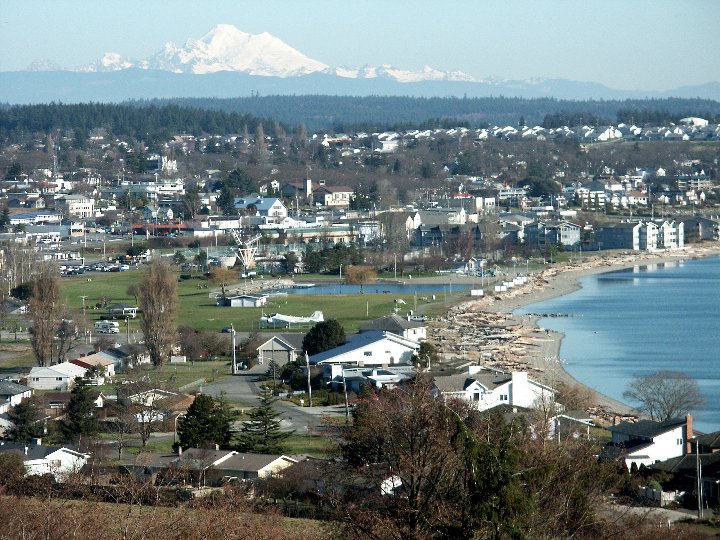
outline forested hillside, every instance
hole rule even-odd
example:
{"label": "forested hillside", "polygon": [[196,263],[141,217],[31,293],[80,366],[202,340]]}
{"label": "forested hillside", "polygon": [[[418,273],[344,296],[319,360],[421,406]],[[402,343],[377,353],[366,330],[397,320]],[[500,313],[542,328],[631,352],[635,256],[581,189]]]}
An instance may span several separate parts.
{"label": "forested hillside", "polygon": [[46,104],[2,107],[0,111],[0,137],[14,139],[24,133],[57,129],[88,130],[102,126],[115,135],[128,135],[146,139],[165,138],[178,133],[239,133],[246,127],[253,133],[260,118],[264,119],[266,133],[278,121],[287,131],[303,123],[308,130],[373,131],[385,129],[446,127],[526,124],[553,127],[564,125],[631,123],[669,124],[687,116],[697,116],[720,123],[720,103],[712,100],[694,99],[668,99],[609,101],[571,101],[548,98],[536,99],[508,98],[453,98],[367,97],[306,95],[302,96],[258,96],[229,99],[196,98],[126,102],[122,104]]}

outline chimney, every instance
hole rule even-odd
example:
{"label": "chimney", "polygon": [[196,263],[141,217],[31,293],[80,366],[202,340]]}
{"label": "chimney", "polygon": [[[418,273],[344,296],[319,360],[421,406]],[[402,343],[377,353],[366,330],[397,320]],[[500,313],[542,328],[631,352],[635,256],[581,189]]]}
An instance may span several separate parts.
{"label": "chimney", "polygon": [[179,457],[180,455],[181,457],[183,450],[181,446],[178,446],[177,452]]}
{"label": "chimney", "polygon": [[24,453],[27,457],[28,453],[29,447],[27,446],[25,446],[24,449]]}
{"label": "chimney", "polygon": [[220,450],[219,445],[220,444],[215,444],[215,450],[218,451]]}
{"label": "chimney", "polygon": [[305,189],[306,193],[305,194],[307,199],[311,199],[312,195],[312,182],[309,176],[309,172],[306,173]]}
{"label": "chimney", "polygon": [[40,438],[35,438],[34,437],[33,442],[36,446],[42,446],[42,439]]}
{"label": "chimney", "polygon": [[694,435],[693,430],[692,415],[686,415],[686,435],[685,433],[686,439],[686,454],[691,454],[693,450],[692,449],[692,440]]}

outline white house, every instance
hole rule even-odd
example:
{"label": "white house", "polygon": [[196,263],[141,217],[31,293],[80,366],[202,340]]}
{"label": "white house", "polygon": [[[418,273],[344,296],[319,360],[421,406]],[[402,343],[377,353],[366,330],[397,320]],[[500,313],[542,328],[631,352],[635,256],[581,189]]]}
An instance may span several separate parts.
{"label": "white house", "polygon": [[93,198],[77,194],[73,194],[71,195],[63,195],[57,202],[65,208],[67,216],[73,218],[79,218],[83,219],[93,217],[95,212],[95,202]]}
{"label": "white house", "polygon": [[485,369],[478,366],[471,366],[466,374],[454,375],[435,378],[435,385],[440,394],[447,398],[459,398],[470,402],[480,411],[488,410],[499,405],[506,405],[530,408],[534,407],[542,401],[553,400],[554,392],[551,388],[529,379],[526,372],[515,372],[509,373],[497,370]]}
{"label": "white house", "polygon": [[353,335],[345,344],[310,357],[310,363],[315,365],[338,364],[364,366],[387,366],[397,364],[408,364],[412,362],[413,355],[419,347],[419,343],[389,332],[373,330]]}
{"label": "white house", "polygon": [[607,457],[623,459],[629,470],[634,462],[637,467],[643,465],[647,466],[657,462],[684,455],[689,452],[689,441],[693,438],[692,417],[688,415],[684,418],[675,418],[662,422],[643,420],[636,422],[623,422],[609,428],[612,435],[611,441],[603,450],[603,454]]}
{"label": "white house", "polygon": [[33,389],[40,390],[56,390],[65,391],[70,389],[74,385],[75,378],[84,376],[88,369],[69,362],[64,362],[47,367],[33,367],[30,372],[27,379],[27,386]]}
{"label": "white house", "polygon": [[32,388],[9,381],[0,381],[0,414],[6,413],[10,408],[15,406],[22,402],[23,400],[31,397],[33,392]]}
{"label": "white house", "polygon": [[280,199],[272,197],[250,197],[248,198],[235,198],[234,205],[236,209],[248,211],[254,207],[254,209],[258,216],[265,218],[265,223],[278,223],[288,216],[288,210]]}
{"label": "white house", "polygon": [[267,304],[268,295],[255,295],[241,294],[239,295],[224,297],[221,296],[217,297],[216,302],[217,306],[234,307],[261,307]]}
{"label": "white house", "polygon": [[76,359],[70,360],[70,362],[83,368],[88,369],[95,367],[102,370],[105,377],[113,378],[115,375],[115,368],[120,365],[118,359],[112,355],[101,351],[96,353],[80,357]]}
{"label": "white house", "polygon": [[70,448],[62,446],[43,446],[40,439],[36,439],[34,444],[0,442],[0,454],[17,454],[21,456],[25,467],[26,475],[37,475],[52,474],[58,481],[62,481],[68,475],[80,471],[91,455],[78,452]]}
{"label": "white house", "polygon": [[260,365],[272,361],[279,365],[283,365],[296,360],[298,355],[302,350],[302,342],[304,334],[287,334],[273,335],[270,339],[258,346],[257,353]]}

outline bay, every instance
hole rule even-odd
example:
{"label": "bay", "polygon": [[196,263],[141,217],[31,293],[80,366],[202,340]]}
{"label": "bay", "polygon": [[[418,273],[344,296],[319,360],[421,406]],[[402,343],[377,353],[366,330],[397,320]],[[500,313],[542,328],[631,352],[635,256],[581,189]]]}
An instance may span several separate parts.
{"label": "bay", "polygon": [[639,265],[632,268],[580,278],[581,289],[568,295],[523,307],[517,313],[560,314],[567,316],[540,319],[539,326],[566,334],[561,345],[560,356],[568,372],[581,382],[613,398],[624,401],[623,394],[635,376],[666,370],[681,371],[696,380],[706,399],[705,405],[692,413],[696,429],[707,432],[720,430],[720,256],[703,259],[666,263]]}

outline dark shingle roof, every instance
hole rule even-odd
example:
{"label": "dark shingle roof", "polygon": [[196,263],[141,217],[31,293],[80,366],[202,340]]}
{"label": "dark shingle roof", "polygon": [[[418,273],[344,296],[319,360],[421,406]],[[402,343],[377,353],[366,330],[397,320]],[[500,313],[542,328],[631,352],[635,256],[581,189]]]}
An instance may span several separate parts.
{"label": "dark shingle roof", "polygon": [[75,452],[79,451],[74,447],[69,445],[57,446],[52,446],[36,445],[21,443],[12,443],[6,442],[1,444],[0,445],[0,453],[13,453],[21,455],[25,461],[32,460],[42,459],[56,451],[63,448]]}
{"label": "dark shingle roof", "polygon": [[259,454],[247,453],[240,453],[231,457],[214,467],[214,469],[221,470],[247,471],[258,472],[278,459],[282,457],[289,459],[293,459],[280,455]]}
{"label": "dark shingle roof", "polygon": [[376,330],[386,331],[397,334],[402,335],[405,330],[416,328],[421,328],[427,326],[423,323],[414,321],[410,321],[397,315],[393,314],[394,315],[385,316],[369,322],[361,326],[361,331]]}
{"label": "dark shingle roof", "polygon": [[704,471],[716,468],[713,466],[720,466],[720,453],[714,453],[710,454],[701,454],[697,456],[693,454],[671,458],[667,460],[650,465],[650,468],[671,473],[686,472],[690,472],[694,474],[696,470],[698,457]]}
{"label": "dark shingle roof", "polygon": [[623,422],[614,426],[609,427],[609,431],[627,435],[631,437],[652,438],[663,433],[670,431],[686,423],[686,418],[673,418],[663,422],[659,422],[648,420],[641,420],[637,422]]}
{"label": "dark shingle roof", "polygon": [[715,432],[703,435],[697,437],[697,442],[700,446],[709,447],[715,449],[720,449],[720,431]]}
{"label": "dark shingle roof", "polygon": [[31,388],[9,381],[0,381],[0,398],[14,396],[31,390]]}

